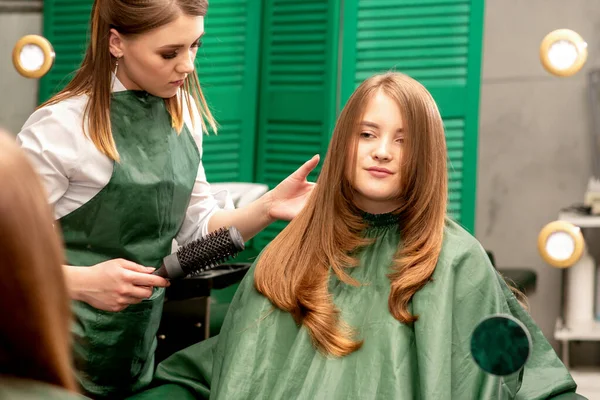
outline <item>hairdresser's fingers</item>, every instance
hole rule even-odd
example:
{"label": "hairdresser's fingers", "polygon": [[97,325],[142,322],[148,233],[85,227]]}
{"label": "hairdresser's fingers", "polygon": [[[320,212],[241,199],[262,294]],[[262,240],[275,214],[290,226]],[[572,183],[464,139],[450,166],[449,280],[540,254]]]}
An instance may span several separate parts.
{"label": "hairdresser's fingers", "polygon": [[122,267],[128,270],[137,272],[142,273],[152,273],[155,269],[151,267],[146,267],[128,260],[124,259],[118,259],[115,261],[118,261],[121,266]]}
{"label": "hairdresser's fingers", "polygon": [[162,287],[166,287],[170,286],[170,282],[162,277],[148,273],[141,273],[132,271],[128,271],[127,277],[127,281],[137,286]]}
{"label": "hairdresser's fingers", "polygon": [[145,267],[127,260],[119,259],[118,261],[123,269],[123,276],[126,281],[138,286],[168,287],[171,284],[167,280],[157,275],[151,275],[156,270],[151,267]]}
{"label": "hairdresser's fingers", "polygon": [[141,300],[150,298],[152,295],[153,291],[152,287],[142,286],[131,286],[127,291],[126,297],[132,298],[135,299],[139,299]]}
{"label": "hairdresser's fingers", "polygon": [[295,178],[302,180],[305,180],[313,169],[317,166],[320,160],[320,156],[318,154],[314,156],[295,171],[292,175]]}

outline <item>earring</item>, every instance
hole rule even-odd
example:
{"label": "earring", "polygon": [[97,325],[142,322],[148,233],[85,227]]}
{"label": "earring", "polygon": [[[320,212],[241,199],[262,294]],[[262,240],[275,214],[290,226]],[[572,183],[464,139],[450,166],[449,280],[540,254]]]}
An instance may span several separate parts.
{"label": "earring", "polygon": [[116,76],[118,68],[118,65],[120,57],[117,57],[116,60],[115,64],[115,68],[114,72],[115,76]]}

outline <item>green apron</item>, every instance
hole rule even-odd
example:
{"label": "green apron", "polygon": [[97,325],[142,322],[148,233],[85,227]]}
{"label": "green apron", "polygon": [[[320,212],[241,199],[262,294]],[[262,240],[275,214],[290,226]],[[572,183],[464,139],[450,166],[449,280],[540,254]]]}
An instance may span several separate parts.
{"label": "green apron", "polygon": [[[182,225],[191,195],[200,161],[199,150],[186,126],[179,136],[174,130],[163,100],[141,91],[113,92],[110,111],[113,136],[121,158],[120,163],[114,163],[113,173],[108,184],[91,200],[60,220],[69,265],[90,266],[112,259],[121,258],[146,266],[158,267],[164,257],[171,252],[172,241]],[[154,367],[154,354],[157,344],[156,335],[161,317],[164,295],[164,288],[155,288],[151,297],[120,312],[101,311],[83,302],[74,302],[75,322],[73,326],[75,360],[79,381],[87,395],[96,398],[116,398],[123,397],[145,386],[151,381]]]}

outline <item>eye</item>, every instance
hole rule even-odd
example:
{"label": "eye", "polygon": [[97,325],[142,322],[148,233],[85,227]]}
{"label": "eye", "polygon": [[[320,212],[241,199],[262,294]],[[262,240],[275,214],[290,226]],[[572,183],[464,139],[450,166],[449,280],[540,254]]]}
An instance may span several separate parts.
{"label": "eye", "polygon": [[360,135],[361,138],[371,138],[375,136],[372,133],[368,132],[361,132]]}
{"label": "eye", "polygon": [[396,139],[396,142],[401,144],[404,143],[404,138],[402,137],[400,137]]}
{"label": "eye", "polygon": [[161,56],[165,59],[174,59],[177,55],[177,54],[175,51],[174,53],[162,54]]}

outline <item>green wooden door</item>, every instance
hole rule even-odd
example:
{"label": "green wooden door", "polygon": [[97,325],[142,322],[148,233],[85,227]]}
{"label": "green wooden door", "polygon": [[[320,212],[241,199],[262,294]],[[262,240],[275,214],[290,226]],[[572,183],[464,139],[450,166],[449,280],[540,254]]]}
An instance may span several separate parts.
{"label": "green wooden door", "polygon": [[341,74],[342,90],[342,102],[346,101],[356,87],[365,79],[373,74],[393,70],[405,73],[416,79],[426,86],[436,100],[445,123],[448,151],[449,181],[449,201],[448,208],[450,216],[472,232],[474,231],[476,186],[477,148],[481,55],[483,29],[483,0],[344,0],[343,57]]}
{"label": "green wooden door", "polygon": [[[206,23],[207,32],[197,58],[198,73],[209,103],[220,125],[219,135],[205,136],[204,162],[209,182],[238,181],[254,181],[266,183],[273,187],[317,152],[324,156],[336,117],[345,101],[360,82],[374,73],[395,69],[408,74],[422,82],[432,93],[439,105],[446,127],[449,160],[450,214],[470,231],[474,229],[478,114],[483,13],[483,0],[346,0],[342,3],[336,0],[220,0],[211,2]],[[62,88],[81,61],[85,48],[92,1],[45,0],[44,5],[44,34],[55,46],[56,60],[54,67],[41,81],[39,98],[43,101]],[[257,236],[257,249],[262,248],[285,225],[278,222]],[[316,179],[318,168],[309,178]]]}
{"label": "green wooden door", "polygon": [[[261,76],[257,138],[256,181],[268,184],[272,188],[315,154],[325,155],[331,133],[335,124],[336,104],[338,100],[337,75],[339,16],[339,0],[264,0]],[[286,225],[278,221],[256,237],[256,247],[261,249]],[[320,165],[308,178],[314,181],[320,169]]]}
{"label": "green wooden door", "polygon": [[[219,133],[204,137],[203,162],[209,182],[240,181],[252,181],[254,177],[254,136],[256,116],[256,104],[258,73],[258,43],[260,32],[260,2],[249,0],[219,0],[211,3],[205,25],[206,33],[203,39],[203,45],[198,51],[196,62],[199,77],[209,104],[219,124]],[[87,45],[89,21],[93,0],[44,0],[44,35],[53,44],[56,54],[55,64],[48,74],[40,80],[39,102],[43,102],[64,87],[80,64]]]}
{"label": "green wooden door", "polygon": [[255,131],[257,108],[257,97],[259,52],[261,5],[259,0],[219,0],[210,2],[208,14],[205,20],[205,35],[202,40],[204,45],[198,50],[196,64],[199,78],[210,107],[219,125],[218,135],[211,134],[204,137],[203,148],[203,164],[205,168],[208,182],[254,182]]}

